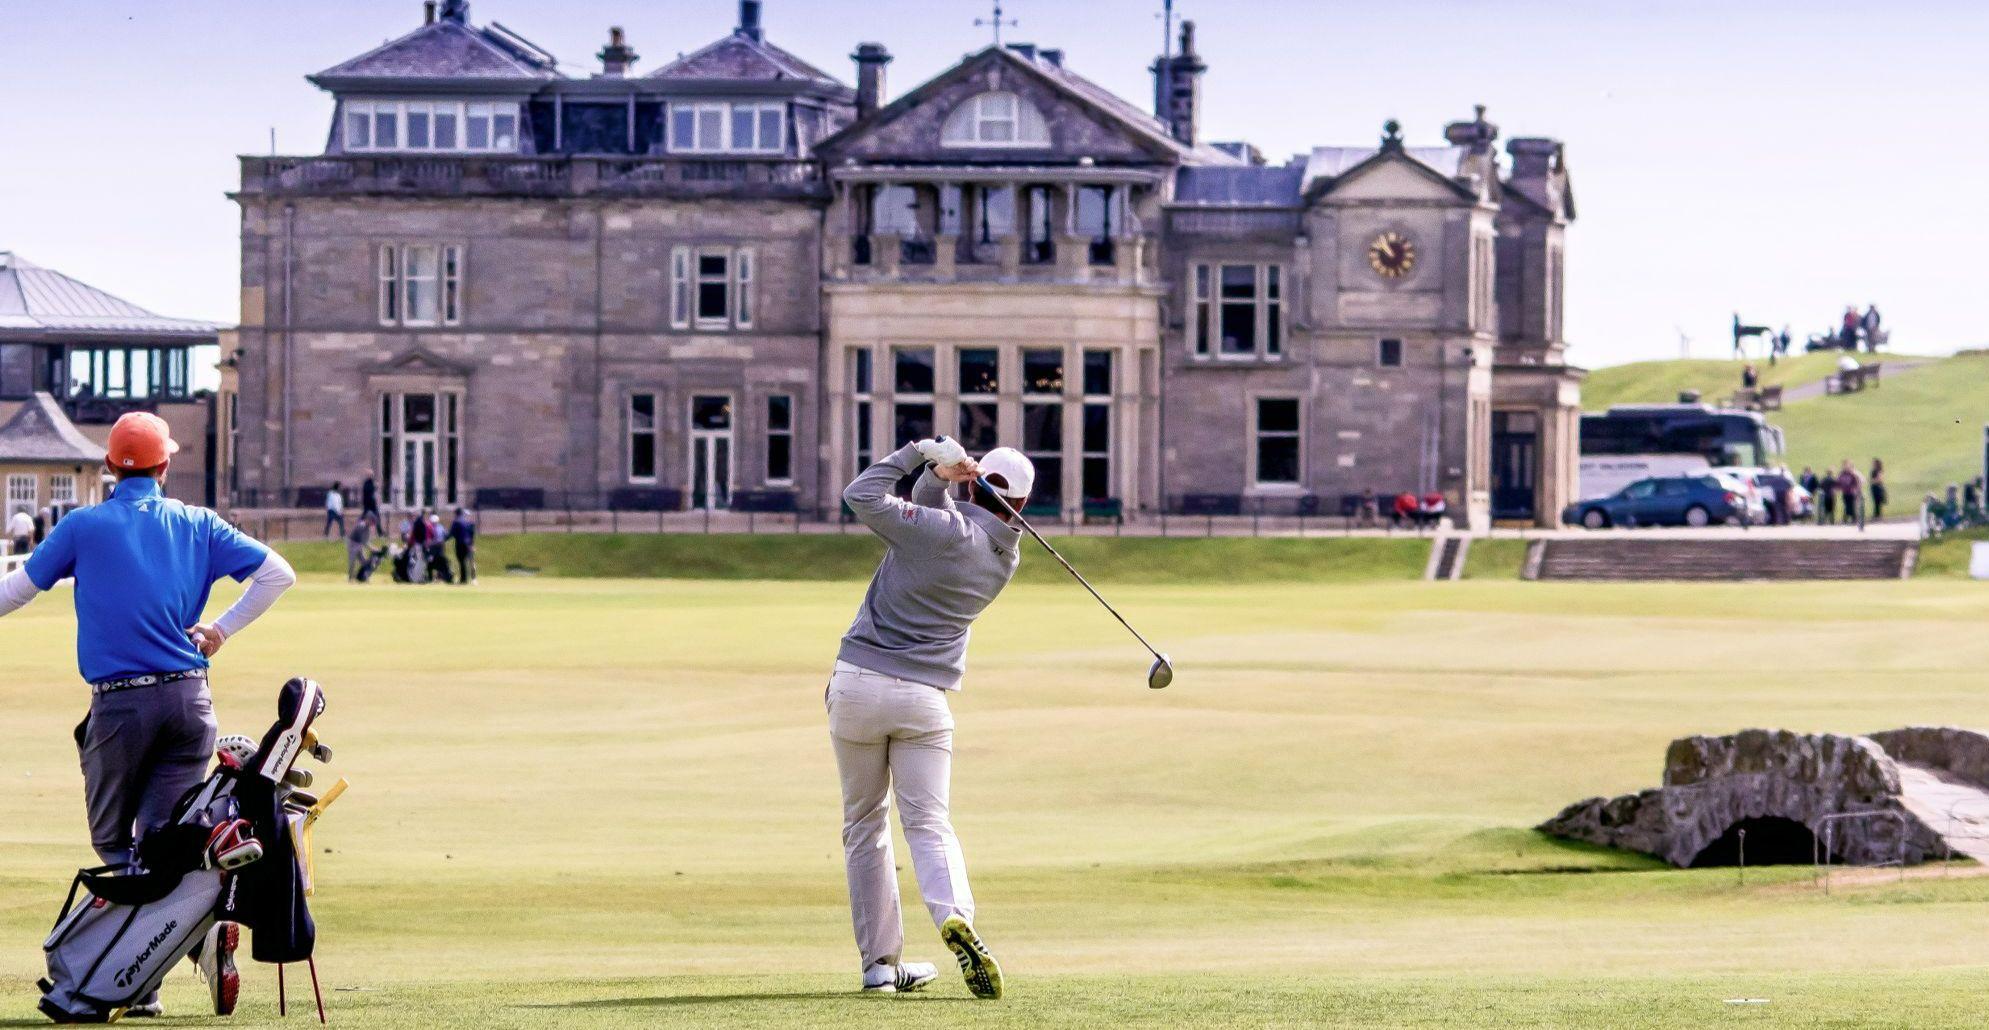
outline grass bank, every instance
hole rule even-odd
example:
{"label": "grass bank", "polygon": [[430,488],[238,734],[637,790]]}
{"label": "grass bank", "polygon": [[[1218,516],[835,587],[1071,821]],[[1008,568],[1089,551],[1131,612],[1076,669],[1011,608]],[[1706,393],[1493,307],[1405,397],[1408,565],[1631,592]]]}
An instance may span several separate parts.
{"label": "grass bank", "polygon": [[[883,551],[867,532],[843,534],[522,534],[485,537],[478,560],[486,578],[509,572],[567,578],[621,577],[726,580],[838,581],[867,578]],[[1369,582],[1411,580],[1421,577],[1430,550],[1427,538],[1168,538],[1054,537],[1052,543],[1093,581],[1168,584],[1268,582]],[[343,544],[329,541],[285,544],[282,551],[301,571],[343,574],[345,555]],[[1044,583],[1062,580],[1067,575],[1028,541],[1018,582]],[[1493,575],[1494,557],[1481,564],[1476,546],[1470,564],[1473,574]]]}

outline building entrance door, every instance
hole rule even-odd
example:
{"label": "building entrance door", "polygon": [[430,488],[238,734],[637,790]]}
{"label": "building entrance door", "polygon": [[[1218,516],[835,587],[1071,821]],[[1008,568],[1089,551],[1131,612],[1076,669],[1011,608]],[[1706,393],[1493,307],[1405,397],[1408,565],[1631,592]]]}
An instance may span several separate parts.
{"label": "building entrance door", "polygon": [[690,463],[690,507],[695,510],[723,510],[729,508],[732,477],[732,401],[727,395],[694,395],[691,399],[689,415]]}
{"label": "building entrance door", "polygon": [[1492,420],[1492,514],[1495,519],[1533,521],[1537,519],[1537,493],[1539,416],[1531,412],[1494,412]]}
{"label": "building entrance door", "polygon": [[457,473],[460,397],[453,392],[383,393],[381,408],[381,452],[386,491],[384,502],[388,507],[405,509],[442,508],[459,504],[459,482]]}

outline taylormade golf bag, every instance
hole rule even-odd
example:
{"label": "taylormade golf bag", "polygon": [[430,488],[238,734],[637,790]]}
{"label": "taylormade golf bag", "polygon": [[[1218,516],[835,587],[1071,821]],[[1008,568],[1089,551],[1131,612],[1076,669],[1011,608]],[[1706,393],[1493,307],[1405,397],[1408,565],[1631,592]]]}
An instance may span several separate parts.
{"label": "taylormade golf bag", "polygon": [[262,961],[300,961],[311,957],[316,933],[306,903],[306,868],[298,853],[298,835],[325,803],[295,791],[292,766],[305,751],[311,724],[324,709],[323,691],[311,680],[293,679],[282,688],[277,722],[256,746],[245,737],[223,740],[215,772],[179,800],[171,824],[144,834],[134,864],[80,869],[44,948],[47,964],[39,1008],[55,1022],[106,1022],[156,989],[172,967],[195,947],[217,918],[242,923],[254,931],[254,957]]}

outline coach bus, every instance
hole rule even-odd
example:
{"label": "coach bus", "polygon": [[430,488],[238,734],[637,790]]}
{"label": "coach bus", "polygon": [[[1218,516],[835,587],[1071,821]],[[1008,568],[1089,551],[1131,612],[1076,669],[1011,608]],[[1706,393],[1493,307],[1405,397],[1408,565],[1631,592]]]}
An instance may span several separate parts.
{"label": "coach bus", "polygon": [[1606,413],[1582,416],[1580,439],[1580,500],[1613,495],[1628,484],[1644,477],[1677,475],[1710,468],[1779,469],[1784,465],[1782,430],[1767,423],[1759,413],[1685,404],[1616,406]]}

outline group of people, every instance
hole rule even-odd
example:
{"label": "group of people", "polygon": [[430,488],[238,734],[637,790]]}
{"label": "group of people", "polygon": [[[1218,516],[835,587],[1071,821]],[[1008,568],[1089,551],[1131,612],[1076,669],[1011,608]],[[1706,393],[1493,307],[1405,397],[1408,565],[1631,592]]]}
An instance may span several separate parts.
{"label": "group of people", "polygon": [[1816,523],[1822,525],[1841,523],[1863,527],[1868,520],[1881,520],[1888,499],[1882,460],[1874,457],[1868,477],[1860,474],[1849,459],[1844,459],[1839,469],[1833,472],[1827,468],[1820,474],[1807,465],[1797,481],[1811,495]]}
{"label": "group of people", "polygon": [[[427,509],[415,510],[401,520],[392,543],[378,542],[385,534],[375,478],[367,476],[361,487],[361,512],[355,524],[347,531],[342,482],[334,482],[325,497],[325,534],[329,536],[336,528],[346,539],[348,558],[347,573],[349,582],[368,582],[381,564],[391,562],[392,580],[403,583],[474,583],[477,578],[476,551],[477,527],[474,517],[466,508],[456,507],[452,521],[445,528],[438,512]],[[448,552],[453,548],[453,567]]]}
{"label": "group of people", "polygon": [[[1861,312],[1855,305],[1847,305],[1835,329],[1810,335],[1804,349],[1810,352],[1834,349],[1853,351],[1861,348],[1874,353],[1888,340],[1882,325],[1882,316],[1873,302]],[[1737,315],[1735,321],[1734,358],[1742,357],[1745,337],[1758,334],[1766,341],[1768,348],[1768,362],[1772,366],[1790,353],[1792,337],[1790,328],[1786,325],[1777,333],[1767,332],[1765,326],[1742,326]],[[1755,384],[1747,381],[1746,386],[1751,389]]]}

